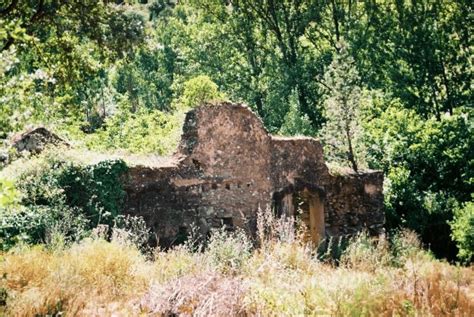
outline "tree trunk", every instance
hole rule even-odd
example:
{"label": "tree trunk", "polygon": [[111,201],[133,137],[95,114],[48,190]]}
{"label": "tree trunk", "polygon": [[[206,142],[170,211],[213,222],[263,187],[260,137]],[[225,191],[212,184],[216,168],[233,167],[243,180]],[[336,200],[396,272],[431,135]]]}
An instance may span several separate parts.
{"label": "tree trunk", "polygon": [[346,134],[348,145],[348,159],[352,166],[352,168],[356,173],[358,172],[358,168],[354,153],[353,149],[352,142],[350,135],[350,129],[347,123],[346,124]]}

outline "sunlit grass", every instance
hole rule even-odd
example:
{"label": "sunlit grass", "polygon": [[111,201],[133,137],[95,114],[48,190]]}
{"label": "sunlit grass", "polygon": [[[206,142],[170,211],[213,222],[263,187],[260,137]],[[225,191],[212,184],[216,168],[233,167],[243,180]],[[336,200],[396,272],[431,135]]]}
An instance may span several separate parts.
{"label": "sunlit grass", "polygon": [[[247,253],[248,241],[239,234],[227,236],[221,231],[204,252],[192,252],[189,247],[183,246],[166,252],[160,251],[144,256],[134,245],[121,241],[108,242],[98,238],[85,240],[66,248],[20,247],[2,255],[0,269],[5,304],[2,309],[6,315],[27,316],[53,314],[61,312],[69,316],[129,316],[174,314],[210,316],[251,315],[301,316],[306,315],[343,316],[471,316],[474,308],[473,268],[455,266],[436,260],[417,247],[395,258],[386,242],[376,242],[364,235],[355,238],[346,250],[337,265],[320,261],[313,249],[297,240],[286,242],[277,237],[265,240],[264,245]],[[403,243],[413,243],[413,236],[405,234]],[[239,247],[236,237],[243,239]]]}

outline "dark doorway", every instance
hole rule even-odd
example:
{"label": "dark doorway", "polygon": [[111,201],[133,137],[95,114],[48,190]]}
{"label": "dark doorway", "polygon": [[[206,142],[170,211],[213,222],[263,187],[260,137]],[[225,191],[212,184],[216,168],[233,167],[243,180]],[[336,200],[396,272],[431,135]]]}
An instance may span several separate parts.
{"label": "dark doorway", "polygon": [[301,190],[297,191],[291,191],[286,193],[282,193],[274,195],[274,207],[278,216],[292,217],[300,220],[303,225],[307,228],[306,233],[305,240],[316,246],[324,239],[325,235],[324,204],[324,202],[321,194],[305,187]]}

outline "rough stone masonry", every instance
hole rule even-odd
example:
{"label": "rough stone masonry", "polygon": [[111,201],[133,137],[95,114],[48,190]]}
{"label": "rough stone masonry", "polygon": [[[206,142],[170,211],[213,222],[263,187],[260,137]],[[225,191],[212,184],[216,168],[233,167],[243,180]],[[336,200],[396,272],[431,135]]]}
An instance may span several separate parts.
{"label": "rough stone masonry", "polygon": [[369,171],[362,173],[347,173],[343,175],[331,175],[324,161],[322,146],[317,139],[306,137],[283,138],[270,135],[265,129],[260,119],[247,107],[240,104],[222,103],[218,105],[204,105],[188,112],[184,122],[182,138],[178,149],[170,163],[156,167],[137,166],[130,169],[126,186],[127,196],[125,209],[128,214],[142,216],[158,237],[160,245],[167,246],[180,242],[189,232],[192,225],[197,226],[202,233],[207,234],[211,229],[224,226],[230,230],[239,227],[255,234],[258,209],[272,208],[277,215],[300,217],[306,223],[310,239],[316,243],[326,237],[353,234],[364,229],[375,235],[383,232],[384,221],[382,184],[384,175],[378,171]]}

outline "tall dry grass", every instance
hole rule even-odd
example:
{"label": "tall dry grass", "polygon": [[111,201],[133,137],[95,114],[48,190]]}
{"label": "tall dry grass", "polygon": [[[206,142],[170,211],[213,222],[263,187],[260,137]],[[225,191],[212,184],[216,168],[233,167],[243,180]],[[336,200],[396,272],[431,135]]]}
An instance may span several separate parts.
{"label": "tall dry grass", "polygon": [[68,248],[20,247],[1,256],[0,271],[2,278],[2,313],[7,316],[24,316],[64,314],[68,316],[161,316],[165,315],[202,316],[296,316],[310,315],[331,316],[472,316],[474,305],[473,268],[459,267],[435,260],[419,247],[419,242],[413,234],[404,232],[391,242],[374,240],[362,234],[351,241],[338,262],[322,262],[312,247],[302,243],[291,224],[263,215],[260,219],[260,248],[252,249],[249,239],[240,233],[216,232],[204,252],[193,252],[193,248],[182,246],[166,252],[156,251],[151,259],[145,256],[132,244],[121,239],[109,242],[99,238],[85,240]]}

